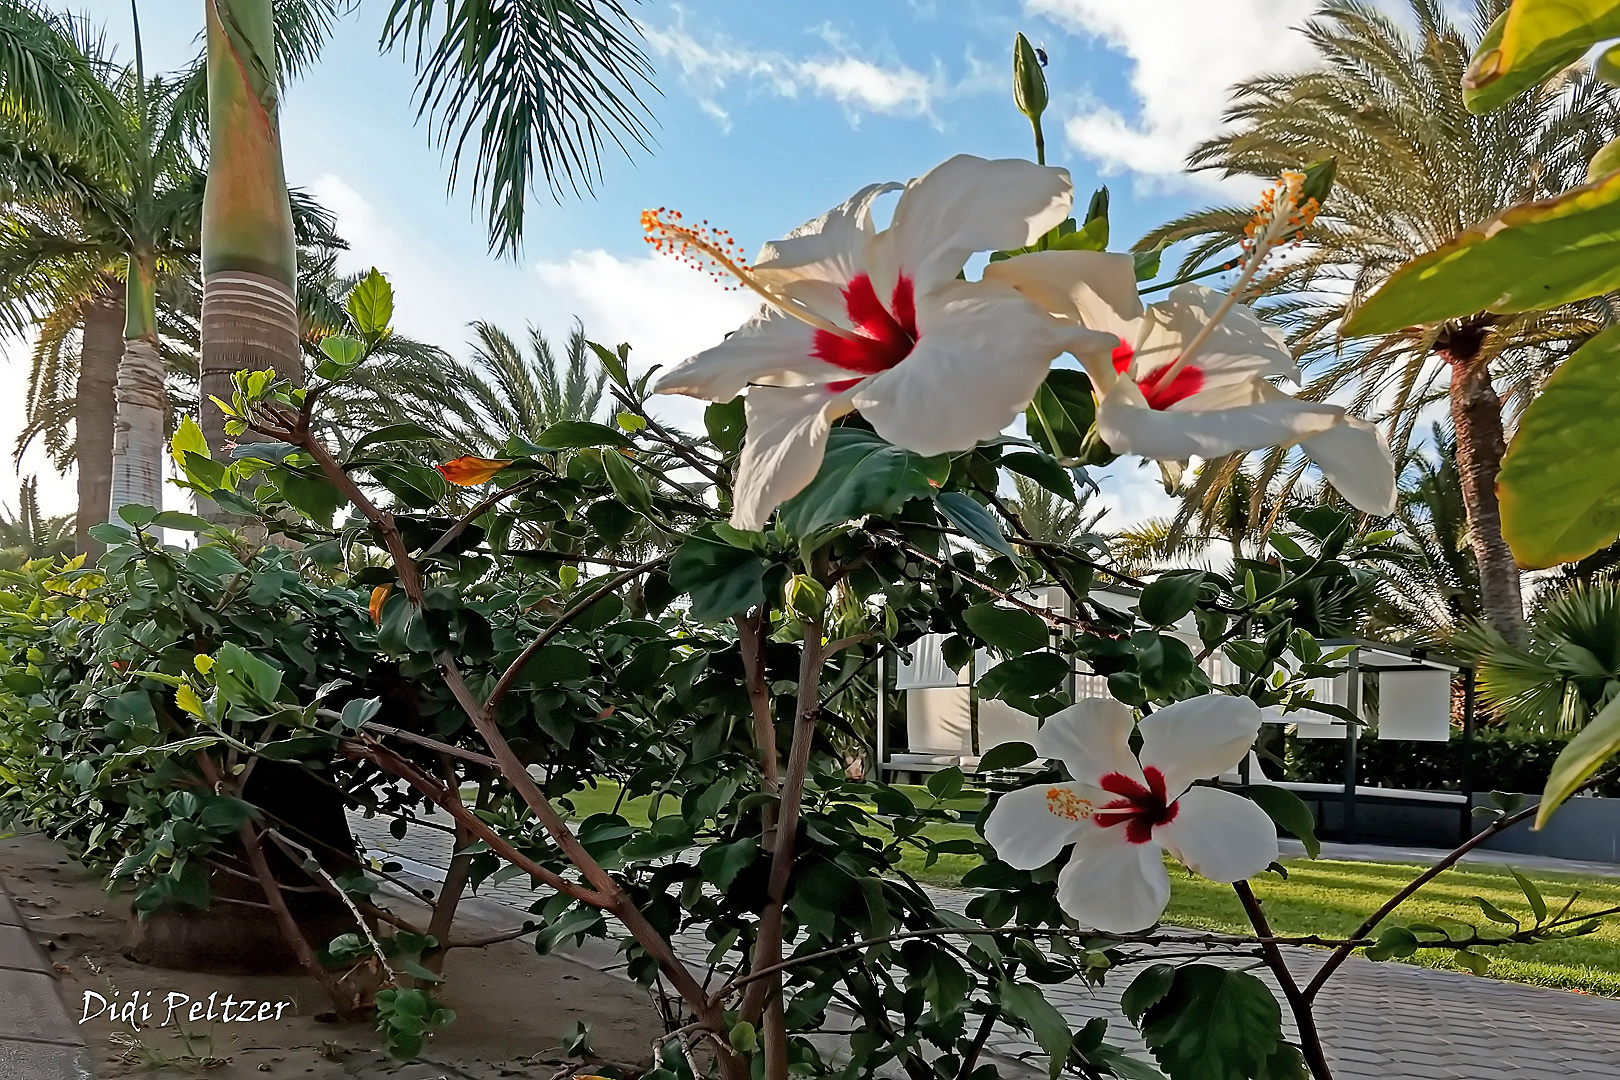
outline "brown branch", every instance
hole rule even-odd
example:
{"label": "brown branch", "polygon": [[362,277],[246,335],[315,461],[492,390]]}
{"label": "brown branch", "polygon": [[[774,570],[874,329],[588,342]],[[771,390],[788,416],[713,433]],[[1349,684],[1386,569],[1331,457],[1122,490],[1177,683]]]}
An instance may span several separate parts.
{"label": "brown branch", "polygon": [[[1351,939],[1366,939],[1376,926],[1424,885],[1455,864],[1467,853],[1508,828],[1533,816],[1539,807],[1533,804],[1511,815],[1504,815],[1456,848],[1434,865],[1426,869],[1383,904],[1352,933]],[[1303,992],[1305,1001],[1311,1002],[1332,975],[1358,946],[1349,942],[1337,947]],[[1588,780],[1571,794],[1589,789],[1608,780],[1620,770],[1609,770]]]}
{"label": "brown branch", "polygon": [[[785,900],[795,857],[796,833],[802,807],[803,794],[819,712],[819,680],[824,663],[821,620],[816,617],[805,622],[794,727],[783,787],[780,793],[776,842],[769,871],[766,898],[757,932],[753,968],[758,971],[773,967],[781,962],[782,929]],[[747,993],[740,1008],[743,1019],[756,1022],[773,992],[779,992],[779,979],[760,980]]]}
{"label": "brown branch", "polygon": [[578,616],[622,585],[640,575],[648,572],[668,560],[670,555],[661,555],[615,575],[565,611],[544,631],[533,640],[508,666],[481,707],[485,714],[492,717],[501,700],[520,676],[524,667],[537,651],[546,644]]}
{"label": "brown branch", "polygon": [[424,550],[422,554],[424,558],[435,554],[442,550],[465,530],[478,517],[504,499],[534,485],[540,478],[531,476],[497,491],[482,500],[447,529],[431,546]]}
{"label": "brown branch", "polygon": [[[1277,980],[1294,1016],[1300,1039],[1302,1052],[1314,1080],[1333,1080],[1316,1025],[1311,1002],[1303,995],[1276,942],[1262,942],[1261,949],[1266,963]],[[1268,939],[1272,933],[1262,907],[1246,881],[1238,881],[1232,885],[1257,935]]]}
{"label": "brown branch", "polygon": [[723,488],[727,486],[718,470],[718,465],[705,459],[682,441],[675,438],[635,400],[619,387],[613,387],[613,394],[625,407],[646,422],[649,432],[691,467],[717,486]]}
{"label": "brown branch", "polygon": [[[498,764],[493,757],[467,750],[421,735],[395,727],[369,722],[360,725],[362,730],[370,734],[392,737],[490,768],[496,768]],[[329,710],[322,710],[323,715]]]}
{"label": "brown branch", "polygon": [[258,834],[250,822],[244,821],[239,828],[239,837],[284,938],[293,950],[300,965],[327,993],[338,1013],[346,1019],[354,1019],[362,1012],[357,993],[344,990],[320,962],[287,905],[264,855]]}
{"label": "brown branch", "polygon": [[458,825],[485,842],[495,853],[549,887],[589,906],[606,908],[605,898],[537,863],[521,853],[494,829],[466,807],[455,790],[432,778],[405,759],[382,745],[373,741],[356,740],[344,745],[347,756],[370,760],[383,770],[404,780],[430,800],[448,812]]}
{"label": "brown branch", "polygon": [[887,538],[907,554],[919,559],[937,568],[955,574],[979,588],[1016,607],[1036,615],[1049,623],[1061,624],[1091,632],[1098,632],[1099,628],[1087,621],[1066,616],[1023,600],[987,582],[951,563],[922,551],[903,539],[891,535]]}

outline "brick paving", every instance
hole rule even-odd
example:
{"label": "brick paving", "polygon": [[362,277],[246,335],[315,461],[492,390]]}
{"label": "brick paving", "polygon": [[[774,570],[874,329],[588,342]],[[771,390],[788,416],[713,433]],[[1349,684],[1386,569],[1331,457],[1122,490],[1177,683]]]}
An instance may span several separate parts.
{"label": "brick paving", "polygon": [[4,1080],[91,1080],[88,1053],[59,993],[55,972],[11,898],[0,883],[0,1077]]}
{"label": "brick paving", "polygon": [[[1336,1080],[1612,1080],[1620,1077],[1620,1000],[1552,990],[1399,963],[1373,963],[1356,956],[1344,965],[1318,1000],[1316,1018]],[[439,877],[451,851],[447,833],[415,827],[401,840],[394,840],[384,819],[366,820],[357,815],[350,821],[358,840],[401,861],[412,874]],[[1142,1052],[1141,1043],[1118,1009],[1118,998],[1130,981],[1127,975],[1102,987],[1050,986],[1042,989],[1075,1027],[1098,1015],[1109,1019],[1109,1041]],[[999,1029],[986,1046],[1005,1064],[1039,1057],[1034,1045],[1009,1030]],[[536,900],[524,881],[516,880],[480,890],[480,896],[523,912]],[[1288,958],[1297,978],[1308,979],[1323,959],[1320,952],[1296,950]],[[710,947],[698,934],[687,934],[675,942],[678,952],[697,966]],[[963,890],[930,889],[936,903],[959,911],[973,895]],[[1525,865],[1510,855],[1493,861]],[[1268,971],[1255,971],[1276,990]],[[1296,1035],[1284,1009],[1289,1038]]]}

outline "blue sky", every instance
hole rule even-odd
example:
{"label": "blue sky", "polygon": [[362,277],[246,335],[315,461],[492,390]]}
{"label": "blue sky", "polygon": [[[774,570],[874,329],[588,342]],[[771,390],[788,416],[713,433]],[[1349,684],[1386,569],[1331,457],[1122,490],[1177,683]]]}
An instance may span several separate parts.
{"label": "blue sky", "polygon": [[[708,344],[740,322],[751,302],[646,249],[637,220],[641,208],[664,205],[728,228],[749,251],[842,200],[864,183],[912,178],[952,154],[1032,156],[1029,126],[1010,101],[1010,44],[1019,29],[1049,52],[1053,102],[1046,119],[1048,162],[1071,169],[1080,202],[1101,182],[1111,186],[1114,247],[1126,246],[1154,224],[1206,202],[1250,198],[1250,189],[1183,175],[1180,164],[1194,142],[1217,131],[1227,85],[1261,71],[1303,67],[1311,54],[1294,28],[1310,13],[1310,0],[745,0],[650,0],[632,7],[644,30],[661,93],[648,98],[656,121],[654,146],[630,159],[609,157],[595,198],[531,197],[525,242],[518,258],[498,262],[487,253],[482,214],[466,189],[446,193],[447,165],[415,120],[412,74],[403,59],[376,53],[383,0],[368,0],[344,22],[316,65],[284,94],[282,125],[288,179],[330,205],[351,248],[345,267],[379,266],[394,281],[398,328],[464,354],[467,322],[485,318],[517,333],[528,323],[559,335],[578,317],[597,340],[630,342],[643,363],[670,363]],[[147,70],[174,69],[195,53],[202,12],[198,0],[140,0]],[[1117,525],[1167,506],[1148,471],[1116,468],[1103,485]],[[89,13],[129,57],[130,21],[128,0],[75,0],[70,9]],[[30,454],[23,471],[39,473],[47,509],[72,509],[72,480],[55,478],[42,458]],[[21,423],[19,394],[0,402],[0,435],[9,445]],[[26,342],[5,345],[9,380],[23,379]],[[0,481],[0,499],[10,502],[11,481]]]}

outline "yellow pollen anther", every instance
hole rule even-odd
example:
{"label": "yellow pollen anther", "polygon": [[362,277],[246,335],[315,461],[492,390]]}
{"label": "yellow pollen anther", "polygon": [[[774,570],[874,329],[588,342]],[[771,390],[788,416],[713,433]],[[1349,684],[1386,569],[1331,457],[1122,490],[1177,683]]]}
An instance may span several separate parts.
{"label": "yellow pollen anther", "polygon": [[1054,815],[1075,822],[1091,817],[1094,809],[1092,803],[1080,797],[1070,790],[1052,786],[1045,795],[1049,811]]}
{"label": "yellow pollen anther", "polygon": [[640,221],[646,234],[645,241],[659,252],[670,255],[720,281],[727,282],[726,288],[748,287],[773,307],[814,327],[842,337],[854,337],[853,332],[816,314],[761,282],[744,258],[736,241],[726,230],[710,228],[706,220],[695,226],[684,223],[680,212],[661,207],[655,210],[642,210]]}

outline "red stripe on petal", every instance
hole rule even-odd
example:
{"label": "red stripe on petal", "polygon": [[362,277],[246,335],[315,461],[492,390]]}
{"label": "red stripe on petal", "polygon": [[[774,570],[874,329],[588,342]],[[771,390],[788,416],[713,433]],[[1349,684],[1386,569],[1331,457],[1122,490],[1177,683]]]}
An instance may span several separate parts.
{"label": "red stripe on petal", "polygon": [[1162,376],[1174,365],[1168,365],[1138,381],[1138,385],[1150,407],[1155,410],[1163,410],[1180,401],[1197,393],[1203,389],[1205,380],[1203,372],[1195,366],[1185,366],[1166,384],[1161,385]]}
{"label": "red stripe on petal", "polygon": [[879,300],[868,274],[859,274],[842,291],[848,316],[855,335],[848,337],[817,329],[814,335],[812,355],[847,370],[867,375],[891,369],[909,355],[916,343],[915,309],[912,280],[903,276],[898,279],[892,297],[893,313]]}
{"label": "red stripe on petal", "polygon": [[1118,373],[1125,373],[1134,359],[1134,347],[1128,344],[1122,339],[1118,339],[1120,344],[1112,350],[1111,357],[1114,370]]}

